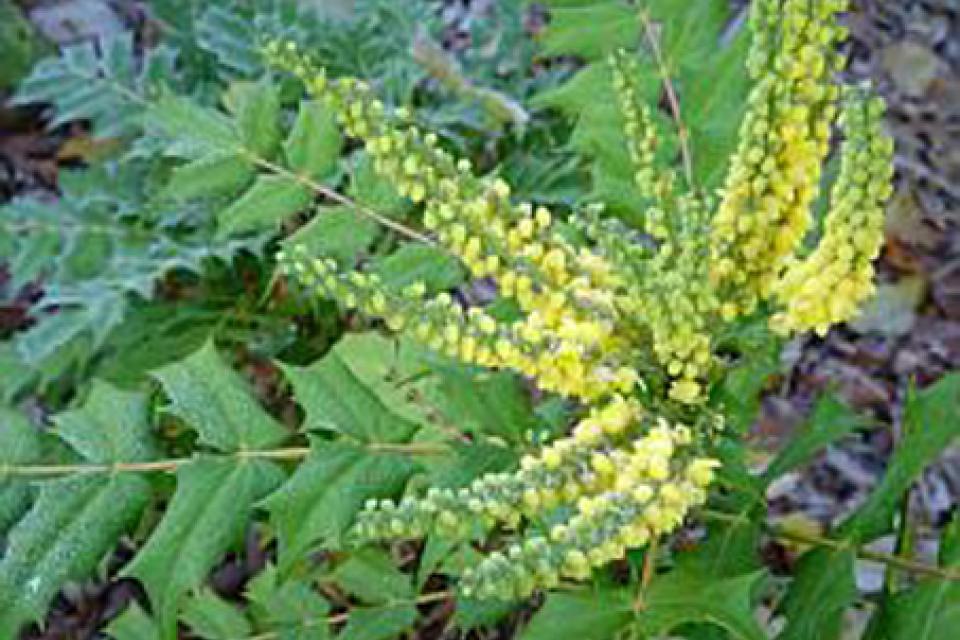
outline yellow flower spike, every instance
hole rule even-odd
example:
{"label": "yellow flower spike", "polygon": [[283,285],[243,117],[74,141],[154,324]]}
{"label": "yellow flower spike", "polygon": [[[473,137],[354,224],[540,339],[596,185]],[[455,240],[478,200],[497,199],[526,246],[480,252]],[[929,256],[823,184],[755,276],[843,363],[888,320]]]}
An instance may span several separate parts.
{"label": "yellow flower spike", "polygon": [[850,89],[845,97],[842,119],[846,138],[841,148],[841,168],[832,192],[830,207],[824,223],[825,233],[813,253],[801,261],[795,261],[774,285],[774,295],[784,310],[771,318],[772,329],[783,334],[813,330],[822,335],[833,325],[851,319],[859,306],[874,290],[872,261],[879,253],[884,233],[884,203],[890,195],[892,171],[892,143],[882,130],[883,105],[879,100],[866,98],[862,89]]}
{"label": "yellow flower spike", "polygon": [[[520,472],[485,476],[468,489],[427,494],[425,498],[364,513],[363,536],[414,537],[433,531],[457,537],[500,522],[521,532],[522,542],[490,556],[463,578],[472,593],[526,595],[565,576],[583,578],[600,565],[679,527],[690,509],[704,502],[719,463],[695,452],[708,439],[666,420],[653,420],[632,396],[638,388],[649,394],[637,372],[655,366],[667,397],[655,397],[650,407],[665,404],[665,415],[703,415],[695,405],[706,401],[716,365],[714,337],[726,335],[723,325],[755,311],[776,307],[770,324],[777,332],[822,331],[852,315],[873,289],[872,263],[882,242],[882,200],[889,194],[890,144],[879,129],[879,108],[844,97],[843,126],[847,138],[821,241],[803,260],[794,256],[810,225],[809,206],[818,195],[820,166],[827,152],[839,94],[830,78],[839,66],[834,44],[844,35],[832,22],[843,4],[834,0],[755,0],[751,12],[756,36],[747,66],[756,82],[741,129],[741,142],[719,194],[693,192],[656,164],[657,131],[650,121],[649,107],[633,95],[631,61],[613,55],[611,69],[636,185],[646,197],[636,206],[647,214],[638,233],[594,208],[581,209],[570,220],[585,242],[572,245],[554,225],[548,209],[511,201],[510,186],[498,178],[473,177],[470,165],[447,154],[437,137],[391,118],[366,84],[340,80],[314,82],[318,99],[327,99],[348,135],[360,138],[377,171],[413,199],[424,201],[423,223],[439,246],[462,261],[474,278],[488,278],[519,307],[518,318],[500,323],[480,308],[466,309],[448,293],[428,299],[424,288],[396,295],[375,279],[342,274],[335,263],[301,268],[302,254],[280,257],[282,271],[348,306],[383,317],[390,327],[409,331],[424,343],[468,363],[520,372],[541,390],[574,399],[585,414],[568,435],[523,458]],[[566,521],[541,537],[529,525],[548,514]],[[309,78],[309,63],[296,72]]]}

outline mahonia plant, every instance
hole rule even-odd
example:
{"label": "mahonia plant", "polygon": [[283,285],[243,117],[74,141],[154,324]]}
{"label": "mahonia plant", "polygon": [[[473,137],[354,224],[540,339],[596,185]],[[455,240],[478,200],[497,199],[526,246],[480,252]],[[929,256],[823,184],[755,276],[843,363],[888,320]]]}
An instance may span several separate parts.
{"label": "mahonia plant", "polygon": [[[578,402],[584,414],[569,434],[522,458],[519,471],[487,475],[460,489],[430,489],[423,497],[369,501],[352,531],[357,542],[436,535],[457,540],[479,539],[498,526],[518,533],[505,550],[492,552],[462,576],[461,591],[483,597],[518,598],[565,578],[584,579],[596,568],[679,528],[690,510],[704,503],[719,462],[710,452],[713,430],[704,427],[710,383],[725,364],[715,348],[717,333],[743,317],[765,314],[773,331],[784,336],[827,329],[854,316],[873,289],[873,262],[882,246],[883,204],[890,194],[892,141],[882,131],[883,104],[866,87],[840,86],[833,77],[844,61],[836,49],[845,32],[836,22],[844,0],[757,0],[750,11],[754,38],[747,67],[754,84],[725,183],[717,193],[704,193],[684,172],[657,164],[658,137],[651,108],[639,97],[634,56],[619,51],[608,58],[644,219],[642,229],[629,229],[596,206],[582,207],[562,226],[554,212],[531,203],[515,202],[505,180],[474,174],[471,165],[444,150],[435,134],[421,130],[406,110],[386,107],[363,80],[330,77],[293,44],[276,42],[265,51],[271,63],[298,76],[310,94],[333,111],[345,133],[363,144],[377,172],[423,210],[423,223],[433,243],[460,259],[474,278],[494,282],[500,296],[516,303],[517,319],[506,320],[483,305],[466,306],[450,292],[429,296],[423,282],[393,292],[375,274],[295,246],[277,256],[282,270],[302,286],[369,316],[381,318],[392,331],[408,333],[429,347],[470,365],[520,372],[542,389]],[[815,247],[804,244],[814,226],[813,212],[835,123],[843,130],[839,170]],[[571,227],[582,232],[583,242],[572,240]]]}

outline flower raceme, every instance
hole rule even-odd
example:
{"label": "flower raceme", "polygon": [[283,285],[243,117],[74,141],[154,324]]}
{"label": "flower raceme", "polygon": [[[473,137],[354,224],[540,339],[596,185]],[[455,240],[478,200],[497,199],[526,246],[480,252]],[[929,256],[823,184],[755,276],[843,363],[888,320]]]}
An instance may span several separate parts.
{"label": "flower raceme", "polygon": [[[477,540],[498,527],[515,540],[462,575],[462,591],[484,597],[519,598],[564,579],[585,579],[593,569],[680,527],[689,511],[704,502],[718,462],[709,455],[709,437],[662,415],[697,415],[724,365],[713,346],[722,327],[750,315],[766,313],[772,330],[785,335],[827,328],[851,318],[873,289],[873,264],[882,243],[883,204],[890,194],[892,144],[882,131],[883,104],[863,87],[841,88],[832,77],[843,62],[835,47],[845,34],[836,19],[844,0],[757,0],[752,6],[753,43],[746,62],[754,84],[723,188],[706,194],[657,160],[658,137],[651,109],[639,96],[635,55],[621,51],[610,55],[609,65],[644,224],[633,230],[591,205],[568,219],[586,240],[578,243],[561,233],[554,213],[543,207],[515,201],[505,180],[475,175],[469,162],[452,157],[435,134],[421,130],[404,109],[388,109],[364,81],[329,77],[293,46],[274,42],[265,53],[274,65],[296,74],[310,94],[333,112],[347,135],[361,142],[376,171],[422,209],[423,226],[441,248],[459,259],[473,277],[494,283],[501,297],[515,302],[520,316],[504,322],[483,305],[466,307],[447,291],[431,296],[421,281],[398,290],[386,286],[375,273],[294,247],[278,256],[280,268],[299,284],[348,308],[382,319],[390,330],[407,333],[430,348],[471,365],[519,372],[544,390],[576,401],[580,417],[569,434],[524,457],[516,472],[490,474],[461,489],[430,489],[424,496],[370,501],[352,531],[358,542],[433,535],[464,541]],[[817,245],[805,248],[832,128],[838,122],[844,135],[840,164]]]}

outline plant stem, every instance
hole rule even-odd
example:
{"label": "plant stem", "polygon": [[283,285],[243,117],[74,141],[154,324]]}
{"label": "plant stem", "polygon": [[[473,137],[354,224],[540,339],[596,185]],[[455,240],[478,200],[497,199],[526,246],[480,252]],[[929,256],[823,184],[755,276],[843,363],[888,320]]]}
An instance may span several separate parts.
{"label": "plant stem", "polygon": [[[101,473],[172,472],[183,466],[198,461],[199,456],[138,462],[95,463],[35,465],[0,465],[0,479],[11,477],[34,477],[38,478]],[[422,456],[442,455],[450,452],[448,448],[442,443],[357,443],[373,453],[389,453]],[[262,450],[243,450],[227,454],[213,454],[212,457],[234,458],[239,461],[255,459],[270,460],[301,460],[307,457],[312,450],[308,447],[289,447],[280,449]]]}
{"label": "plant stem", "polygon": [[344,206],[349,207],[374,220],[383,226],[411,239],[433,246],[437,246],[433,239],[364,206],[335,190],[325,186],[308,177],[292,171],[282,166],[260,157],[247,153],[248,159],[257,165],[274,173],[292,179],[326,198]]}
{"label": "plant stem", "polygon": [[639,10],[638,14],[643,27],[644,37],[647,42],[659,71],[670,110],[677,129],[679,143],[685,177],[689,187],[693,188],[693,162],[689,142],[689,131],[684,123],[681,113],[680,103],[659,45],[649,14],[644,10]]}
{"label": "plant stem", "polygon": [[[778,540],[820,546],[838,550],[853,549],[859,558],[884,564],[908,572],[953,581],[960,581],[960,571],[928,564],[897,555],[874,551],[860,547],[849,540],[840,540],[797,531],[788,530],[769,523],[763,523],[764,530],[773,538]],[[699,512],[707,519],[732,523],[741,523],[750,522],[746,517],[705,509]]]}

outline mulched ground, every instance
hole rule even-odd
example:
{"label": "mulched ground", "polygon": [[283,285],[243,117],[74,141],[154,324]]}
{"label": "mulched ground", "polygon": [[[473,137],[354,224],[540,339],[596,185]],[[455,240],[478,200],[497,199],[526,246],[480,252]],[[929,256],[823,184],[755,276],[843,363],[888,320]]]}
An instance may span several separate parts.
{"label": "mulched ground", "polygon": [[[923,388],[947,372],[960,369],[960,69],[960,5],[954,0],[905,1],[859,0],[850,17],[852,63],[848,72],[852,79],[870,79],[889,102],[888,125],[897,142],[897,190],[888,212],[887,244],[879,266],[883,284],[878,298],[860,322],[832,333],[825,339],[806,339],[791,346],[784,355],[787,373],[765,400],[753,437],[758,450],[774,451],[807,415],[816,396],[830,390],[875,419],[877,428],[829,449],[808,467],[783,479],[770,492],[771,511],[776,517],[804,521],[806,526],[827,526],[851,511],[876,483],[900,434],[904,398],[913,384]],[[84,140],[77,129],[45,134],[34,112],[0,110],[0,202],[16,193],[53,187],[58,167],[75,161]],[[91,638],[99,621],[113,617],[137,591],[135,583],[123,582],[79,585],[60,596],[45,632],[32,631],[27,637],[48,639]],[[910,520],[931,553],[937,530],[960,501],[960,450],[949,450],[927,473],[911,494]],[[262,554],[253,540],[246,554],[225,564],[214,578],[221,591],[229,594],[263,563]],[[491,0],[445,1],[443,12],[450,26],[450,43],[458,40],[458,27],[482,16],[482,10]],[[0,337],[20,326],[33,291],[25,291],[12,302],[0,302]],[[880,587],[878,570],[865,565],[857,579],[868,592]],[[118,24],[136,14],[136,3],[116,3],[124,10],[111,12]],[[0,268],[0,299],[9,299],[3,292],[4,275]],[[881,540],[878,546],[890,549],[893,540]],[[93,2],[102,8],[113,3]],[[85,28],[103,28],[95,23]]]}

